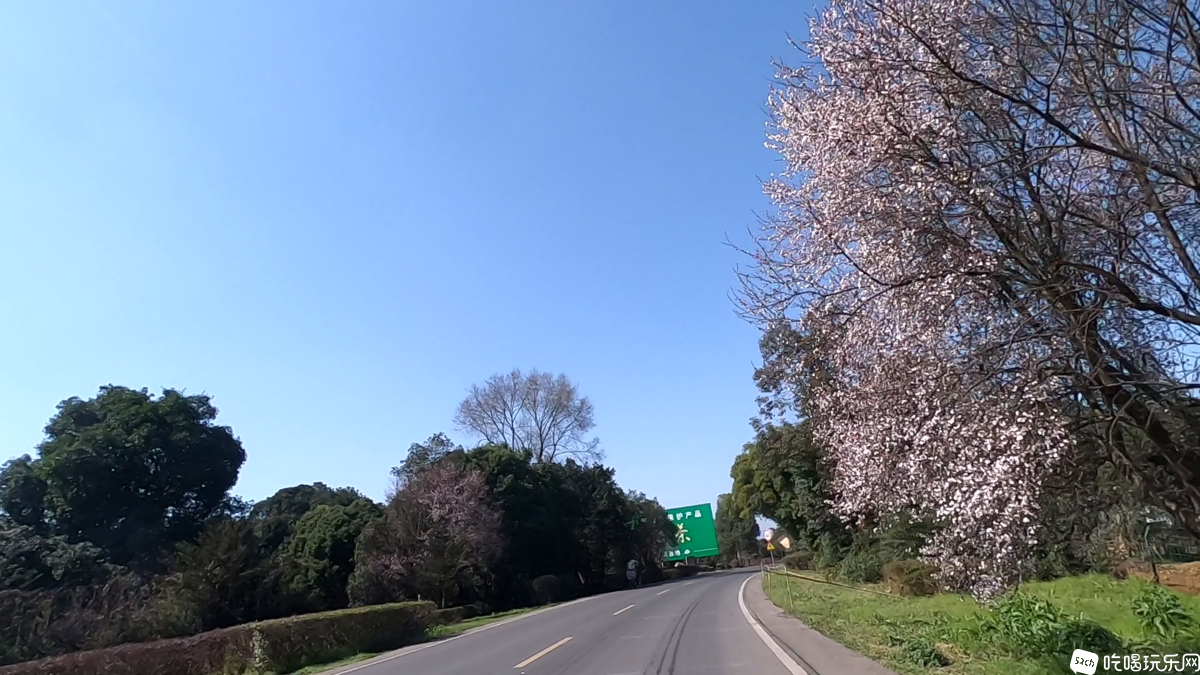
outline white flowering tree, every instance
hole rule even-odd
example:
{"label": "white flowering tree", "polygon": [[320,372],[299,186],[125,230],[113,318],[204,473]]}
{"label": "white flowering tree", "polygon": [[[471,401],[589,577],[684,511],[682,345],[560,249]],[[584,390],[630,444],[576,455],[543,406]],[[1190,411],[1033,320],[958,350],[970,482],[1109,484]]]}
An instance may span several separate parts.
{"label": "white flowering tree", "polygon": [[1196,402],[1200,272],[1195,264],[1200,167],[1200,24],[1194,1],[1164,0],[833,0],[802,48],[813,61],[809,68],[781,67],[769,103],[772,119],[768,145],[780,153],[787,169],[765,183],[775,208],[755,246],[753,269],[743,274],[742,308],[765,328],[786,325],[805,337],[807,348],[773,369],[783,385],[804,386],[817,437],[833,456],[842,513],[918,507],[946,523],[926,552],[937,559],[946,581],[988,597],[1015,581],[1035,539],[1039,500],[1047,477],[1072,460],[1075,441],[1085,434],[1194,534],[1200,536],[1200,413]]}

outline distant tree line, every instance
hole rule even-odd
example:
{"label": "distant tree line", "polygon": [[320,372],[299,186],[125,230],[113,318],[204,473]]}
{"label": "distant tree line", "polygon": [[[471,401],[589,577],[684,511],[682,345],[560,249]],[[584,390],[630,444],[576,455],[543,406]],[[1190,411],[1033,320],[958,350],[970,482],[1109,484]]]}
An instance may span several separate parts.
{"label": "distant tree line", "polygon": [[[419,598],[447,606],[477,603],[499,610],[605,590],[623,583],[624,561],[639,558],[653,574],[672,528],[658,502],[617,486],[613,470],[594,461],[596,444],[572,445],[565,435],[531,448],[489,443],[467,450],[440,433],[413,446],[393,472],[394,486],[382,505],[351,488],[333,488],[320,483],[283,488],[262,502],[249,503],[230,493],[247,454],[232,430],[216,423],[217,411],[208,396],[106,386],[92,399],[70,398],[59,405],[34,456],[21,456],[0,467],[0,664],[127,642],[179,636],[268,618]],[[590,429],[590,406],[575,402],[572,430]],[[576,396],[573,386],[562,377],[546,380]],[[543,395],[525,408],[536,411],[540,401],[563,402]]]}

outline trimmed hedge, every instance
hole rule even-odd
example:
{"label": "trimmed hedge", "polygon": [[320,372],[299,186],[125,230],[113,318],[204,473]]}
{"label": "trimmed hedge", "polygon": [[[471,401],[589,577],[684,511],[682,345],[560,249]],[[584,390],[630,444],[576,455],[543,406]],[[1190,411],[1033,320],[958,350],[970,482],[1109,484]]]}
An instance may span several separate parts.
{"label": "trimmed hedge", "polygon": [[475,603],[473,604],[434,610],[431,614],[430,621],[430,625],[445,625],[459,623],[466,621],[479,616],[491,613],[483,603]]}
{"label": "trimmed hedge", "polygon": [[361,653],[383,652],[405,646],[424,634],[435,606],[428,602],[412,602],[356,608],[316,614],[304,615],[260,623],[255,626],[255,669],[262,672],[286,673],[312,663],[329,661]]}
{"label": "trimmed hedge", "polygon": [[411,643],[423,635],[432,617],[434,605],[428,602],[409,602],[364,607],[285,618],[212,631],[190,637],[122,645],[0,667],[0,675],[249,675],[255,673],[287,673],[309,664],[331,661],[358,653],[388,651]]}
{"label": "trimmed hedge", "polygon": [[431,614],[430,625],[448,625],[462,622],[468,618],[469,608],[459,606],[434,610]]}
{"label": "trimmed hedge", "polygon": [[85,651],[0,667],[0,675],[153,675],[159,673],[166,675],[238,675],[245,672],[253,659],[252,632],[243,626],[206,632],[194,636],[143,643],[133,643],[101,649]]}

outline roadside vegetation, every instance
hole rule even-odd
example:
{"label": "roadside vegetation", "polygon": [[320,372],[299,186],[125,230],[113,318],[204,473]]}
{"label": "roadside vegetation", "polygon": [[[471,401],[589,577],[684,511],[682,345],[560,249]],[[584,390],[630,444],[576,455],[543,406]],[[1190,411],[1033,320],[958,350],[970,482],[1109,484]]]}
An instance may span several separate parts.
{"label": "roadside vegetation", "polygon": [[1068,655],[1077,648],[1104,654],[1138,654],[1144,657],[1200,653],[1200,598],[1170,590],[1141,579],[1119,580],[1103,575],[1087,575],[1026,584],[991,605],[979,604],[972,597],[945,593],[924,597],[871,594],[859,589],[888,592],[885,584],[858,585],[858,589],[820,583],[778,573],[769,575],[764,587],[772,601],[821,633],[906,675],[1025,675],[1029,674],[1066,675]]}
{"label": "roadside vegetation", "polygon": [[814,19],[795,68],[781,63],[770,97],[768,143],[784,165],[763,187],[774,205],[749,251],[738,306],[762,330],[759,410],[752,439],[732,463],[726,522],[768,518],[794,543],[785,564],[828,580],[910,594],[904,599],[808,582],[786,604],[821,631],[907,672],[1045,672],[1068,645],[1135,654],[1195,651],[1196,601],[1171,589],[1196,591],[1195,569],[1167,565],[1200,559],[1200,360],[1200,217],[1195,207],[1200,149],[1199,16],[1193,4],[1136,0],[1060,3],[1037,0],[831,0]]}
{"label": "roadside vegetation", "polygon": [[[873,530],[902,515],[932,526],[921,546],[945,585],[985,598],[1002,594],[1023,579],[1071,532],[1090,533],[1127,498],[1133,529],[1164,521],[1194,542],[1200,535],[1200,352],[1200,213],[1196,208],[1200,156],[1200,82],[1197,45],[1200,17],[1194,4],[1159,0],[1103,0],[1083,4],[1024,0],[830,0],[816,17],[796,59],[803,67],[781,64],[768,101],[768,141],[783,165],[763,187],[774,204],[749,252],[738,305],[763,331],[769,357],[762,371],[766,425],[788,418],[814,450],[835,508],[856,530]],[[811,494],[811,462],[795,460],[789,443],[764,428],[757,454],[780,457],[791,479],[756,477],[755,485]],[[825,526],[806,519],[792,524],[815,531]]]}
{"label": "roadside vegetation", "polygon": [[[513,371],[474,387],[455,415],[461,432],[481,441],[473,447],[460,446],[441,433],[411,447],[392,470],[393,487],[381,504],[352,489],[315,484],[286,487],[261,502],[249,503],[230,492],[247,454],[232,429],[217,424],[217,411],[208,397],[105,386],[91,399],[66,399],[51,419],[35,455],[11,460],[0,469],[0,666],[117,647],[130,675],[166,673],[163,654],[195,640],[221,665],[227,651],[235,673],[252,666],[245,641],[269,627],[275,634],[270,670],[275,672],[400,646],[393,639],[377,645],[354,642],[378,630],[407,642],[454,633],[518,610],[625,587],[625,561],[641,560],[647,582],[663,577],[657,562],[673,529],[657,501],[621,488],[601,459],[598,441],[586,435],[593,426],[591,404],[566,377]],[[416,602],[412,626],[395,614],[356,611]],[[72,660],[76,674],[112,658]],[[343,631],[348,616],[371,625]],[[494,419],[506,419],[513,428],[490,426]],[[308,639],[331,626],[315,646]]]}
{"label": "roadside vegetation", "polygon": [[[776,540],[787,534],[793,547],[778,559],[790,573],[827,583],[769,574],[768,594],[774,602],[818,631],[906,675],[947,672],[975,675],[1068,674],[1066,659],[1076,647],[1105,655],[1150,655],[1200,653],[1200,583],[1200,564],[1187,564],[1198,557],[1194,538],[1146,496],[1145,487],[1107,462],[1098,467],[1085,489],[1068,485],[1044,497],[1031,546],[1018,566],[1024,581],[982,598],[972,593],[977,588],[940,573],[938,557],[927,554],[943,522],[916,507],[847,517],[838,510],[839,485],[834,478],[837,461],[813,435],[811,417],[801,414],[792,419],[754,420],[755,437],[732,462],[732,493],[721,497],[717,519],[725,550],[753,550],[753,517],[766,517],[776,522]],[[772,408],[774,351],[781,346],[776,333],[763,338],[764,367],[757,372],[765,413],[779,413]],[[792,405],[804,406],[802,395]]]}
{"label": "roadside vegetation", "polygon": [[554,605],[546,605],[542,606],[517,609],[466,619],[456,622],[431,626],[427,631],[427,635],[432,638],[440,638],[451,637],[498,621],[513,618],[539,609],[543,609]]}

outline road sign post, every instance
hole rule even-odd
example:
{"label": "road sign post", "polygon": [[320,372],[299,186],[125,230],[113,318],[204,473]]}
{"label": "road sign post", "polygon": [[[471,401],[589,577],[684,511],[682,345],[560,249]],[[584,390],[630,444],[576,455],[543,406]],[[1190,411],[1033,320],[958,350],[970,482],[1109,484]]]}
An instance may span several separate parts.
{"label": "road sign post", "polygon": [[697,505],[667,509],[668,520],[676,526],[675,540],[668,543],[668,549],[664,552],[663,560],[668,562],[679,561],[686,561],[690,558],[703,558],[717,555],[719,551],[711,504],[701,504]]}

